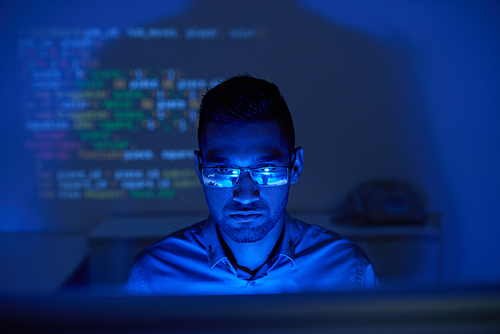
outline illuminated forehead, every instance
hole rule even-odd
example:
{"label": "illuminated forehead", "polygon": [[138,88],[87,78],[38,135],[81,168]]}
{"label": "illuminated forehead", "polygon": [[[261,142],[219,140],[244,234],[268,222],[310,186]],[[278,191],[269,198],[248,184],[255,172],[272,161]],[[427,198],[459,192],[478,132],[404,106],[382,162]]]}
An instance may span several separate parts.
{"label": "illuminated forehead", "polygon": [[226,163],[244,167],[264,162],[283,162],[288,163],[290,156],[287,146],[283,137],[281,136],[279,124],[273,121],[267,121],[244,124],[233,124],[207,123],[201,143],[201,151],[203,163]]}

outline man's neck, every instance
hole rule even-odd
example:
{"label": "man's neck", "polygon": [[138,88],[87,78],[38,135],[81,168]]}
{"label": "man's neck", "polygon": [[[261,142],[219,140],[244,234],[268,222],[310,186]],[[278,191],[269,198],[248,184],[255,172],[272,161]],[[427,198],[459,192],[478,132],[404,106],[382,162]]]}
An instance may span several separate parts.
{"label": "man's neck", "polygon": [[238,243],[234,241],[228,236],[225,233],[222,229],[219,229],[220,234],[231,251],[237,264],[242,267],[245,267],[251,270],[255,270],[264,264],[269,258],[279,239],[283,231],[285,220],[285,213],[284,213],[272,230],[262,239],[256,242],[248,243]]}

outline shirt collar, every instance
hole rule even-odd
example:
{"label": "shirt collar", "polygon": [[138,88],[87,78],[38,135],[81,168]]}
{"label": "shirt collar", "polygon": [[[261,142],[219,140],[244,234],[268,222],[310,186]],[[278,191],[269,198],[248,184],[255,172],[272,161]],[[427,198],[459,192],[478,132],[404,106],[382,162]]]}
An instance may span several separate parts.
{"label": "shirt collar", "polygon": [[221,261],[227,258],[221,244],[217,233],[216,224],[212,216],[210,214],[207,219],[203,224],[203,240],[205,241],[208,259],[210,270],[213,271],[213,268]]}
{"label": "shirt collar", "polygon": [[[210,214],[207,219],[203,224],[203,239],[205,240],[209,266],[211,271],[220,262],[228,259],[223,249],[219,239],[216,227],[216,223]],[[298,232],[295,220],[285,211],[285,228],[283,240],[277,251],[275,258],[270,261],[275,262],[279,256],[284,256],[292,262],[292,268],[295,267],[295,247],[296,241],[294,237],[298,234]]]}

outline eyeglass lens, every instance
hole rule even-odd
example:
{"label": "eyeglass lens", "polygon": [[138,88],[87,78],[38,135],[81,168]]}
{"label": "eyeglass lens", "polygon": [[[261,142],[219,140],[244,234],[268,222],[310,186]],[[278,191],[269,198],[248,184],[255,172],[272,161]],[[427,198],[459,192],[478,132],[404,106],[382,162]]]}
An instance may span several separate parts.
{"label": "eyeglass lens", "polygon": [[[215,168],[203,168],[202,171],[203,182],[206,186],[219,187],[223,188],[228,187],[233,187],[238,180],[241,173],[241,169],[231,169],[227,168],[223,169]],[[288,167],[272,167],[272,171],[268,168],[252,169],[248,169],[252,179],[257,185],[265,187],[280,186],[288,183]]]}

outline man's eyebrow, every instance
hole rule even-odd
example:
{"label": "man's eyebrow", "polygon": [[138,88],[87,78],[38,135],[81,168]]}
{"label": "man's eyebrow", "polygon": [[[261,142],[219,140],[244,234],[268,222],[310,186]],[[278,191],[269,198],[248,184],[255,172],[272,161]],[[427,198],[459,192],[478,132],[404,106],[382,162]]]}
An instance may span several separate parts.
{"label": "man's eyebrow", "polygon": [[[279,157],[278,155],[274,155],[260,156],[255,160],[258,162],[267,162],[267,161],[271,162],[276,160],[280,160],[282,155],[280,153]],[[231,159],[229,158],[224,157],[216,155],[208,155],[206,160],[210,160],[212,162],[222,163],[231,161]]]}
{"label": "man's eyebrow", "polygon": [[[287,156],[280,151],[282,147],[286,140],[283,140],[279,146],[275,149],[273,153],[263,156],[259,156],[255,161],[255,163],[263,163],[268,162],[270,163],[278,161]],[[206,161],[209,161],[213,163],[226,163],[231,162],[231,158],[218,155],[219,150],[215,149],[206,148],[207,152],[206,157]]]}

